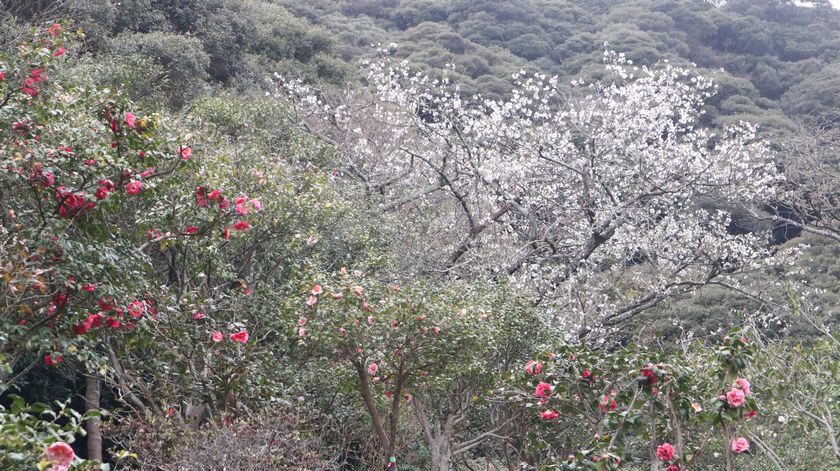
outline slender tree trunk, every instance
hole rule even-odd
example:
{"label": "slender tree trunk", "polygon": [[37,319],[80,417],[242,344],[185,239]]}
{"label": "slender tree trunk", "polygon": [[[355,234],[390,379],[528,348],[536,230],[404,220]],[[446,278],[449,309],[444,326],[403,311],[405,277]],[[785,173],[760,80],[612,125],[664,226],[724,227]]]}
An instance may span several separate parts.
{"label": "slender tree trunk", "polygon": [[[86,420],[85,426],[87,434],[87,443],[88,459],[102,461],[102,446],[101,423],[99,417],[93,417]],[[86,376],[85,403],[85,411],[100,410],[100,380],[96,372],[94,372]]]}

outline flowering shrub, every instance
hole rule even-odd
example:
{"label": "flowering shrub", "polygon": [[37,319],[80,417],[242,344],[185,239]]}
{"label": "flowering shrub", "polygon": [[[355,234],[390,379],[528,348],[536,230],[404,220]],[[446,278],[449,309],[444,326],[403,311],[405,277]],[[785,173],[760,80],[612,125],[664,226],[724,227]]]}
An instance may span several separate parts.
{"label": "flowering shrub", "polygon": [[[565,344],[528,362],[518,378],[521,382],[509,399],[537,412],[531,412],[534,422],[533,439],[545,449],[546,458],[555,463],[547,469],[584,469],[612,470],[641,459],[631,450],[647,447],[651,450],[649,459],[672,471],[699,468],[715,461],[713,453],[725,455],[727,469],[734,469],[734,455],[750,449],[749,441],[738,434],[744,421],[754,416],[758,410],[749,381],[741,375],[750,364],[755,348],[745,337],[733,331],[711,355],[665,354],[633,346],[611,353]],[[573,423],[580,433],[555,434]],[[534,373],[534,364],[542,364],[542,373]],[[714,450],[712,443],[724,443],[723,449]],[[703,351],[699,343],[691,351]]]}
{"label": "flowering shrub", "polygon": [[[419,285],[405,286],[372,282],[360,273],[342,269],[335,275],[319,279],[287,307],[294,314],[288,327],[302,347],[323,358],[337,376],[338,364],[349,368],[346,384],[363,402],[377,440],[380,464],[385,465],[390,457],[402,459],[397,452],[405,446],[401,432],[407,417],[416,416],[431,454],[431,469],[448,469],[450,460],[500,433],[517,417],[506,415],[506,408],[494,406],[494,394],[488,392],[502,381],[502,376],[509,373],[503,365],[512,365],[545,335],[531,332],[537,321],[523,301],[505,292],[478,285],[455,285],[444,288]],[[500,420],[482,423],[487,428],[476,436],[454,426],[477,409],[494,411]]]}
{"label": "flowering shrub", "polygon": [[55,408],[42,403],[26,404],[22,397],[11,395],[11,405],[8,409],[0,405],[0,447],[3,451],[0,455],[0,469],[18,469],[38,463],[41,470],[47,468],[56,471],[66,471],[72,462],[74,469],[92,469],[96,464],[77,458],[69,443],[73,443],[76,434],[83,433],[81,425],[84,420],[99,415],[95,410],[83,415],[68,407],[68,403],[57,403]]}

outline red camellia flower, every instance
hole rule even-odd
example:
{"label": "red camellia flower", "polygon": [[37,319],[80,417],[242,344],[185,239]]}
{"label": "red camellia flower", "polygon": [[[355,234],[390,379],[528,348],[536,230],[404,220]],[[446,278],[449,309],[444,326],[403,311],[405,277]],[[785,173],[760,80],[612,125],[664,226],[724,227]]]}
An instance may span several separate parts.
{"label": "red camellia flower", "polygon": [[44,363],[48,366],[56,366],[60,364],[63,360],[63,357],[60,355],[46,355],[44,358]]}
{"label": "red camellia flower", "polygon": [[197,186],[195,192],[195,196],[198,207],[206,207],[207,205],[206,189],[201,186]]}
{"label": "red camellia flower", "polygon": [[216,331],[212,333],[211,338],[215,343],[218,343],[222,341],[223,339],[223,335],[221,332],[217,331]]}
{"label": "red camellia flower", "polygon": [[668,443],[664,443],[658,447],[656,451],[657,458],[661,461],[666,462],[664,461],[669,461],[673,459],[675,454],[675,450],[672,444]]}
{"label": "red camellia flower", "polygon": [[234,230],[244,231],[250,228],[250,224],[246,221],[239,221],[233,225]]}
{"label": "red camellia flower", "polygon": [[664,470],[667,471],[679,471],[679,465],[677,464],[671,464]]}
{"label": "red camellia flower", "polygon": [[140,301],[134,301],[127,306],[127,311],[133,318],[137,319],[141,317],[145,311],[145,304]]}
{"label": "red camellia flower", "polygon": [[120,321],[113,317],[108,317],[106,320],[110,327],[115,328],[119,328],[121,325]]}
{"label": "red camellia flower", "polygon": [[249,339],[249,334],[246,329],[236,333],[231,334],[230,336],[231,340],[245,344]]}
{"label": "red camellia flower", "polygon": [[221,209],[227,209],[229,206],[229,202],[226,198],[222,197],[220,203],[219,201],[218,208]]}
{"label": "red camellia flower", "polygon": [[198,231],[198,227],[196,226],[188,226],[187,228],[186,226],[185,233],[188,234],[196,234]]}
{"label": "red camellia flower", "polygon": [[53,53],[54,58],[55,57],[58,57],[64,54],[65,54],[66,50],[64,47],[61,47]]}
{"label": "red camellia flower", "polygon": [[223,232],[223,236],[225,240],[229,240],[230,236],[229,227],[227,226],[225,226]]}
{"label": "red camellia flower", "polygon": [[531,375],[539,375],[542,369],[542,365],[540,361],[529,360],[525,366],[525,372]]}
{"label": "red camellia flower", "polygon": [[56,37],[63,31],[63,27],[59,24],[55,23],[49,27],[48,30],[48,34],[52,37]]}
{"label": "red camellia flower", "polygon": [[535,397],[546,398],[552,394],[552,388],[550,384],[545,382],[541,382],[535,387]]}
{"label": "red camellia flower", "polygon": [[558,418],[560,414],[556,411],[552,410],[549,409],[542,412],[540,414],[541,419],[546,420],[552,420]]}
{"label": "red camellia flower", "polygon": [[189,147],[181,147],[180,152],[179,150],[180,158],[183,160],[189,160],[192,156],[192,149]]}
{"label": "red camellia flower", "polygon": [[208,195],[209,200],[215,200],[219,198],[222,194],[221,190],[215,189],[216,190],[212,190]]}
{"label": "red camellia flower", "polygon": [[99,313],[94,314],[90,314],[87,318],[84,324],[88,329],[92,327],[97,328],[101,327],[102,323],[103,315]]}
{"label": "red camellia flower", "polygon": [[99,308],[103,311],[109,311],[114,309],[115,305],[113,301],[109,298],[102,298],[97,301]]}
{"label": "red camellia flower", "polygon": [[125,186],[125,190],[127,194],[132,195],[136,195],[140,193],[142,188],[142,182],[137,180],[133,180]]}
{"label": "red camellia flower", "polygon": [[0,81],[3,81],[5,78],[5,71],[0,71]]}
{"label": "red camellia flower", "polygon": [[54,465],[48,469],[51,471],[67,471],[75,458],[75,454],[71,446],[64,442],[55,442],[45,449],[45,459]]}
{"label": "red camellia flower", "polygon": [[745,418],[748,419],[754,418],[758,413],[758,411],[754,410],[752,411],[750,411],[745,414]]}
{"label": "red camellia flower", "polygon": [[644,368],[640,370],[640,374],[647,379],[648,384],[653,384],[657,383],[658,379],[657,374],[653,371],[652,365]]}

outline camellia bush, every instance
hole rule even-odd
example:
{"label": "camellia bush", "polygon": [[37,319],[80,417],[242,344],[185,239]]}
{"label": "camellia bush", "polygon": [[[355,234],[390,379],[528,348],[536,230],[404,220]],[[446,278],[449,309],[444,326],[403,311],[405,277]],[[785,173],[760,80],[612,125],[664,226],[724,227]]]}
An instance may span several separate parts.
{"label": "camellia bush", "polygon": [[[352,272],[343,268],[336,274],[322,279],[287,308],[298,315],[292,325],[302,347],[337,371],[343,365],[347,370],[343,377],[352,395],[349,400],[361,400],[376,438],[376,452],[383,467],[407,452],[406,428],[417,425],[429,452],[430,467],[436,471],[450,469],[452,461],[461,455],[505,433],[520,414],[505,405],[504,397],[491,392],[546,335],[531,331],[540,322],[527,301],[497,287],[460,284],[443,287],[374,282],[358,271]],[[460,424],[470,417],[474,430],[465,430]]]}
{"label": "camellia bush", "polygon": [[718,469],[741,469],[737,463],[750,448],[748,421],[759,413],[749,378],[748,368],[756,348],[748,338],[735,330],[716,347],[703,349],[701,344],[692,345],[690,356],[680,352],[665,354],[651,349],[629,346],[613,352],[566,345],[528,361],[518,377],[520,384],[509,391],[509,399],[530,410],[533,418],[532,446],[545,465],[540,469],[579,469],[614,470],[625,464],[652,463],[651,469],[681,470],[702,469],[710,465]]}

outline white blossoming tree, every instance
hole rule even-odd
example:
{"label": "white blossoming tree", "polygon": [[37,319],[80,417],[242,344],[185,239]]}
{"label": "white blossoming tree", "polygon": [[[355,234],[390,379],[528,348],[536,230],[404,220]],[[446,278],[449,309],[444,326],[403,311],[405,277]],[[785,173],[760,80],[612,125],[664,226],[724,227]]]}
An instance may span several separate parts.
{"label": "white blossoming tree", "polygon": [[394,259],[411,260],[410,272],[456,276],[509,276],[534,290],[539,301],[552,308],[554,322],[570,334],[586,334],[596,326],[616,326],[666,299],[714,283],[738,289],[742,273],[760,268],[768,257],[764,234],[732,234],[728,212],[707,208],[757,204],[773,196],[783,178],[753,126],[743,124],[715,133],[701,126],[704,102],[715,90],[714,83],[668,63],[654,69],[634,66],[620,54],[606,52],[606,78],[598,83],[562,85],[556,78],[520,75],[511,97],[501,101],[461,97],[456,87],[410,72],[405,62],[396,66],[387,59],[367,64],[366,87],[362,91],[317,92],[299,83],[284,83],[279,94],[290,97],[298,121],[337,147],[340,157],[332,174],[357,181],[368,201],[393,221],[404,252]]}

